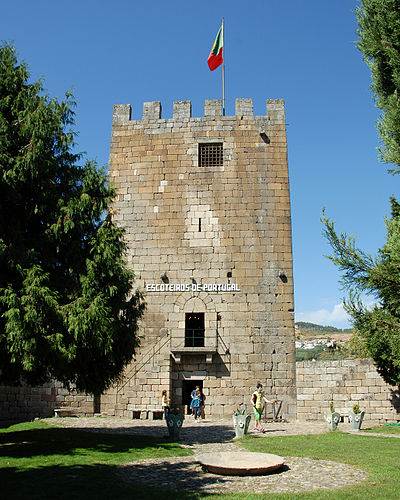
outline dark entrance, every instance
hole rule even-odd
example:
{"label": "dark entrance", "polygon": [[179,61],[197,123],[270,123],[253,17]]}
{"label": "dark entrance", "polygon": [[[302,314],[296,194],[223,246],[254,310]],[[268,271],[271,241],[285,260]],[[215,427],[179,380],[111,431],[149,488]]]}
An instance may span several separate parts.
{"label": "dark entrance", "polygon": [[185,313],[185,347],[204,347],[205,327],[205,322],[204,313]]}
{"label": "dark entrance", "polygon": [[196,386],[199,386],[202,390],[203,388],[203,380],[184,380],[182,383],[182,405],[184,406],[186,414],[190,414],[192,412],[190,411],[191,395],[192,391],[195,390]]}

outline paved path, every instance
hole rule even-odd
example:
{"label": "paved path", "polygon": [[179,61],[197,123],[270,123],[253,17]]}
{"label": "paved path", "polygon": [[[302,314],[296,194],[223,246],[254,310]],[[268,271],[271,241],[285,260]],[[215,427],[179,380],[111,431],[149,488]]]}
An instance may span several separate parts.
{"label": "paved path", "polygon": [[[118,474],[121,479],[127,482],[176,491],[192,491],[208,493],[222,493],[241,492],[245,493],[280,492],[296,492],[338,488],[351,485],[366,479],[366,473],[348,465],[330,461],[296,457],[284,457],[286,465],[282,471],[265,476],[249,476],[245,477],[223,476],[206,473],[196,461],[196,454],[218,451],[238,452],[242,449],[233,441],[234,435],[231,421],[203,421],[198,424],[187,418],[182,429],[182,445],[193,450],[194,456],[144,460],[120,466]],[[60,418],[55,421],[64,426],[90,430],[94,432],[107,432],[158,436],[162,437],[166,435],[166,427],[164,421],[137,421],[101,417],[99,418]],[[277,436],[316,434],[327,431],[324,422],[304,422],[300,423],[266,423],[267,434],[254,434],[262,436],[268,435]],[[53,424],[55,419],[49,419]]]}
{"label": "paved path", "polygon": [[358,432],[354,432],[348,431],[351,432],[353,434],[361,436],[372,436],[376,437],[395,438],[400,438],[400,434],[381,433],[379,432],[364,432],[362,431]]}
{"label": "paved path", "polygon": [[[203,472],[200,466],[193,457],[175,457],[170,459],[158,460],[147,460],[121,466],[119,474],[122,480],[135,484],[147,485],[150,487],[156,485],[162,489],[176,491],[192,491],[206,493],[231,493],[296,492],[338,488],[353,485],[367,478],[366,472],[335,462],[295,457],[285,457],[286,467],[280,472],[264,476],[223,476]],[[219,452],[227,448],[219,446]]]}
{"label": "paved path", "polygon": [[[83,417],[79,418],[67,417],[68,418],[46,419],[49,423],[56,423],[63,426],[69,427],[86,429],[99,432],[128,433],[138,435],[150,435],[158,437],[165,437],[167,431],[165,422],[160,420],[137,420],[123,419],[108,417]],[[218,443],[231,441],[235,435],[233,429],[232,420],[206,420],[196,423],[191,417],[187,417],[184,422],[181,432],[181,440],[185,445],[197,444]],[[266,434],[254,433],[252,430],[250,433],[256,436],[278,436],[318,434],[326,432],[327,428],[324,422],[298,422],[282,423],[265,423]]]}

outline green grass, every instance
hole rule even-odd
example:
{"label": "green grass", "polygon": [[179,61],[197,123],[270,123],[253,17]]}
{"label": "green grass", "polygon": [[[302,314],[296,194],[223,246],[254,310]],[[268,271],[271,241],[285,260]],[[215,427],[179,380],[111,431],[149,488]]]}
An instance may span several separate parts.
{"label": "green grass", "polygon": [[387,434],[400,434],[400,425],[397,426],[385,425],[381,426],[372,428],[365,430],[368,432],[380,433]]}
{"label": "green grass", "polygon": [[[287,456],[296,456],[330,460],[348,464],[367,471],[368,479],[355,486],[329,491],[320,491],[313,493],[282,495],[263,495],[269,499],[314,499],[323,500],[328,499],[365,500],[372,499],[381,500],[398,499],[400,494],[400,474],[399,469],[400,447],[400,439],[394,439],[369,436],[355,436],[347,433],[334,432],[320,435],[257,438],[249,437],[242,440],[242,445],[250,451],[272,453]],[[257,497],[235,495],[228,498],[244,498],[248,499]]]}
{"label": "green grass", "polygon": [[[190,451],[168,441],[154,438],[54,427],[42,422],[15,425],[0,431],[0,497],[8,499],[86,499],[152,499],[157,498],[176,500],[206,498],[205,494],[183,490],[177,493],[157,490],[157,482],[151,488],[132,485],[121,480],[117,474],[119,465],[147,458],[160,458],[175,455],[189,455]],[[218,495],[218,497],[233,500],[269,499],[290,500],[301,499],[324,500],[330,499],[341,500],[398,499],[400,490],[399,458],[400,454],[400,439],[334,432],[322,435],[274,437],[247,437],[238,443],[252,451],[274,453],[285,456],[299,456],[336,461],[349,464],[368,472],[368,479],[358,485],[337,490],[297,494],[276,494],[254,495],[242,494]],[[169,472],[165,469],[161,474]]]}
{"label": "green grass", "polygon": [[177,455],[189,455],[191,451],[161,438],[141,437],[124,434],[114,434],[55,427],[42,422],[34,422],[15,425],[6,429],[0,429],[0,497],[10,499],[79,499],[134,498],[138,490],[121,482],[116,475],[118,465],[147,458],[159,458]]}

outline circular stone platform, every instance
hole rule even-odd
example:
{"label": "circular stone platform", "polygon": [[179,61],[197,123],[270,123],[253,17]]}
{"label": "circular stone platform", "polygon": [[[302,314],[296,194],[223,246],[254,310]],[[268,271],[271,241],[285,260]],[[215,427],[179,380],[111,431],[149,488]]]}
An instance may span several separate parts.
{"label": "circular stone platform", "polygon": [[236,452],[218,452],[201,454],[196,457],[196,461],[200,463],[207,471],[215,474],[226,475],[265,475],[280,469],[284,466],[284,459],[276,455],[263,453],[243,452],[240,451]]}

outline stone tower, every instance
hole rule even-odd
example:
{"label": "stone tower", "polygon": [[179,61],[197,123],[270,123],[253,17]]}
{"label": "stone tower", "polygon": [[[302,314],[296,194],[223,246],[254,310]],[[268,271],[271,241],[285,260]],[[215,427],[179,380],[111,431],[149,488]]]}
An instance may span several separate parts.
{"label": "stone tower", "polygon": [[101,412],[112,415],[144,418],[160,408],[161,390],[167,389],[175,405],[187,405],[194,385],[201,385],[206,394],[206,414],[231,416],[240,403],[249,404],[255,382],[262,381],[267,396],[283,400],[282,410],[284,417],[293,417],[296,411],[291,226],[284,104],[282,100],[267,100],[267,116],[254,116],[252,99],[236,99],[236,116],[222,116],[222,102],[217,100],[205,101],[204,117],[191,117],[191,101],[174,102],[172,119],[162,119],[160,102],[144,103],[142,120],[131,120],[131,105],[114,106],[109,176],[117,191],[113,217],[126,231],[129,265],[135,270],[137,286],[144,290],[147,308],[141,327],[141,346],[119,385],[102,395]]}

